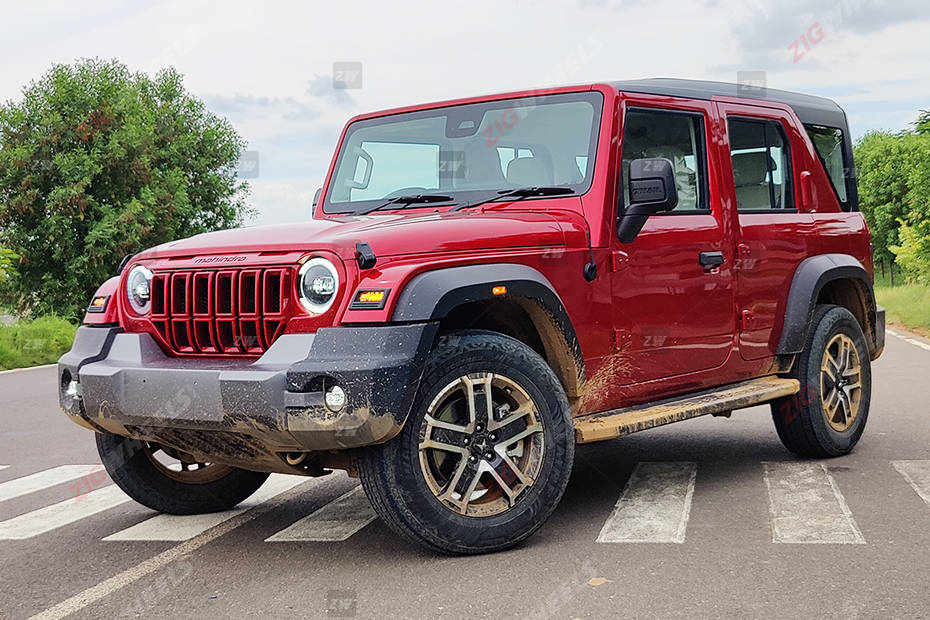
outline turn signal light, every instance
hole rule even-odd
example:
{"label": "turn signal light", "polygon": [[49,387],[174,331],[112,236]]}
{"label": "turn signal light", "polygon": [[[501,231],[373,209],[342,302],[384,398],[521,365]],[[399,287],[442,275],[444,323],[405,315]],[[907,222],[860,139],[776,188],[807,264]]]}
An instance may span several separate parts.
{"label": "turn signal light", "polygon": [[390,289],[364,289],[356,292],[350,305],[350,309],[355,310],[380,310],[384,308]]}
{"label": "turn signal light", "polygon": [[507,287],[502,285],[497,285],[499,286],[494,286],[492,289],[492,294],[496,296],[505,295],[507,292]]}

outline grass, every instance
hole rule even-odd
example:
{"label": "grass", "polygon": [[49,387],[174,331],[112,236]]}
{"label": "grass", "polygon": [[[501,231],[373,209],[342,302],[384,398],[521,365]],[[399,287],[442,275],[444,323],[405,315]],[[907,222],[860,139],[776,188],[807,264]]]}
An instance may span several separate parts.
{"label": "grass", "polygon": [[60,317],[48,316],[29,321],[20,321],[10,325],[0,325],[0,370],[41,365],[56,362],[61,355],[70,349],[77,326]]}
{"label": "grass", "polygon": [[898,283],[892,288],[886,278],[882,278],[876,273],[875,290],[877,303],[886,308],[886,317],[889,323],[898,324],[924,335],[930,335],[930,287],[925,285]]}

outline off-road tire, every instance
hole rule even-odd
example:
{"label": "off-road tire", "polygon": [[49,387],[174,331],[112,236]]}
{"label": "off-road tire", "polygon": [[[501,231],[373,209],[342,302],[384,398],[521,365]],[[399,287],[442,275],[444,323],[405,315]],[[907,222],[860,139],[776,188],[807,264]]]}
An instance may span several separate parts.
{"label": "off-road tire", "polygon": [[[818,305],[815,310],[803,352],[799,354],[790,376],[800,381],[800,392],[796,395],[776,400],[772,404],[772,415],[779,438],[787,449],[800,456],[814,458],[826,458],[844,455],[850,452],[860,439],[867,421],[871,391],[871,380],[869,351],[860,325],[852,313],[845,308],[834,305]],[[844,336],[851,340],[858,356],[861,390],[858,411],[847,429],[839,431],[828,422],[824,412],[824,397],[821,370],[825,349],[838,336]]]}
{"label": "off-road tire", "polygon": [[233,468],[224,476],[216,480],[199,484],[186,483],[171,479],[157,469],[145,452],[145,444],[141,441],[111,434],[97,433],[96,438],[99,455],[108,474],[123,491],[137,502],[159,512],[181,515],[203,514],[231,509],[254,493],[266,480],[270,474]]}
{"label": "off-road tire", "polygon": [[[548,364],[534,350],[517,340],[494,332],[471,330],[442,336],[430,355],[409,418],[400,434],[387,443],[366,448],[359,453],[357,462],[363,487],[375,511],[390,528],[407,539],[433,552],[455,555],[495,552],[515,546],[534,534],[555,510],[568,483],[574,459],[574,431],[568,402],[561,384]],[[543,449],[539,474],[533,485],[526,487],[511,507],[493,516],[466,516],[449,509],[429,487],[422,472],[419,457],[421,430],[430,404],[446,385],[471,373],[493,373],[504,375],[518,384],[532,400],[543,428]]]}

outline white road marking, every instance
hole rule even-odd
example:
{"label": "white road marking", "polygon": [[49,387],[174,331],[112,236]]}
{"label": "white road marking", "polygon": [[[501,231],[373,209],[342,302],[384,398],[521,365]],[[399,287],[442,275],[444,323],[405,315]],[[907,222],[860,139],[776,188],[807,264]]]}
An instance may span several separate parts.
{"label": "white road marking", "polygon": [[234,517],[247,511],[308,480],[306,477],[286,474],[272,474],[262,487],[253,495],[234,509],[221,512],[188,516],[160,514],[114,534],[103,538],[104,541],[182,541],[188,540]]}
{"label": "white road marking", "polygon": [[930,461],[926,460],[910,460],[906,461],[892,461],[892,464],[895,468],[905,479],[915,491],[920,498],[930,505]]}
{"label": "white road marking", "polygon": [[0,470],[2,470],[6,469],[10,467],[9,465],[0,465]]}
{"label": "white road marking", "polygon": [[175,546],[87,589],[34,616],[29,620],[59,620],[77,612],[119,590],[192,553],[227,533],[276,508],[286,499],[273,501],[238,515],[191,539]]}
{"label": "white road marking", "polygon": [[125,503],[132,500],[115,485],[110,485],[40,509],[0,522],[0,540],[19,540],[31,538]]}
{"label": "white road marking", "polygon": [[595,542],[603,543],[684,543],[692,502],[696,478],[697,465],[691,462],[639,462],[633,472],[613,512],[604,524]]}
{"label": "white road marking", "polygon": [[21,368],[17,368],[13,369],[0,371],[0,375],[19,373],[27,371],[35,370],[52,368],[57,367],[57,362],[52,364]]}
{"label": "white road marking", "polygon": [[[94,465],[63,465],[2,483],[0,483],[0,501],[4,501],[87,476],[91,478],[86,484],[81,483],[73,495],[78,495],[81,489],[89,491],[95,486],[100,486],[101,482],[95,482],[99,479],[104,482],[107,478],[101,464]],[[10,466],[0,466],[3,469]]]}
{"label": "white road marking", "polygon": [[928,351],[930,351],[930,344],[911,338],[905,335],[895,331],[891,329],[886,329],[886,333],[896,337],[902,340],[911,344],[919,347]]}
{"label": "white road marking", "polygon": [[376,516],[360,485],[307,516],[268,538],[265,542],[293,542],[297,541],[318,542],[331,542],[344,541],[375,520]]}
{"label": "white road marking", "polygon": [[833,478],[824,465],[819,463],[793,463],[765,462],[763,466],[771,513],[774,543],[841,544],[865,544],[865,540],[853,518],[851,512]]}

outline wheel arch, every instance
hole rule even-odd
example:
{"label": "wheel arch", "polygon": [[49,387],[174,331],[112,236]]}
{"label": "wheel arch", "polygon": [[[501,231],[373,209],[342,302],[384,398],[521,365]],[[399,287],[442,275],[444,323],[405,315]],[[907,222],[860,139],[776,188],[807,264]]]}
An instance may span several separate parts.
{"label": "wheel arch", "polygon": [[867,340],[871,359],[877,358],[884,345],[884,330],[878,317],[884,312],[876,305],[871,278],[862,264],[854,256],[836,253],[813,256],[802,261],[795,270],[788,296],[784,323],[777,351],[779,355],[797,354],[803,350],[814,311],[818,304],[834,304],[848,309],[857,319]]}
{"label": "wheel arch", "polygon": [[[584,362],[576,332],[561,299],[548,279],[536,269],[525,264],[497,263],[445,268],[418,274],[402,290],[392,316],[392,322],[440,321],[439,334],[462,329],[485,329],[502,333],[515,338],[531,347],[545,359],[561,382],[570,401],[577,399],[584,376]],[[506,293],[494,295],[493,288],[506,286]]]}

